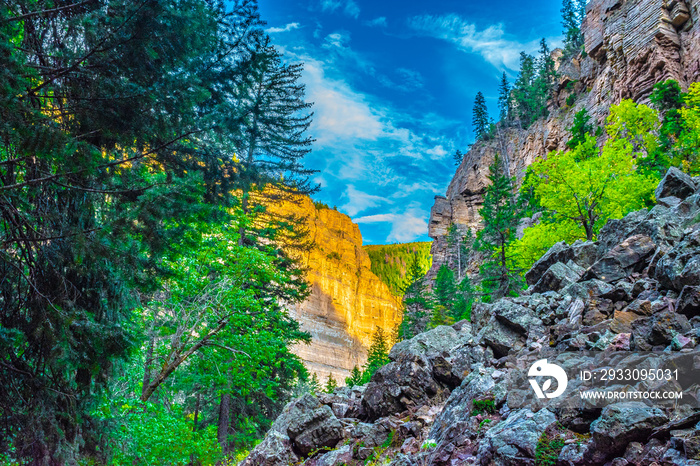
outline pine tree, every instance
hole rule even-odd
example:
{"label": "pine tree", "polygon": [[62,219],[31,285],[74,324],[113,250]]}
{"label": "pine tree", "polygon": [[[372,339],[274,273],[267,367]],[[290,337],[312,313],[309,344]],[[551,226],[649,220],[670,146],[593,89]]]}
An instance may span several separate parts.
{"label": "pine tree", "polygon": [[310,387],[312,393],[316,393],[320,391],[321,391],[321,386],[317,373],[314,372],[309,383],[309,387]]}
{"label": "pine tree", "polygon": [[583,144],[586,140],[586,136],[594,133],[594,127],[589,122],[591,117],[585,108],[575,114],[572,126],[569,130],[572,135],[571,139],[566,144],[569,149],[575,149],[578,145]]}
{"label": "pine tree", "polygon": [[459,167],[461,164],[463,160],[464,154],[458,149],[453,156],[453,159],[455,163],[455,166]]}
{"label": "pine tree", "polygon": [[421,267],[417,255],[414,256],[406,275],[403,288],[404,296],[404,309],[402,321],[399,327],[399,338],[404,340],[412,337],[425,330],[426,311],[430,309],[431,304],[424,281],[425,273]]}
{"label": "pine tree", "polygon": [[363,375],[363,384],[369,381],[374,373],[380,368],[389,362],[388,353],[389,355],[389,345],[381,327],[377,326],[368,353],[368,358]]}
{"label": "pine tree", "polygon": [[581,52],[583,45],[583,36],[581,30],[581,25],[585,16],[585,12],[587,0],[563,0],[561,12],[564,38],[564,57],[569,57],[574,56]]}
{"label": "pine tree", "polygon": [[333,373],[329,373],[326,383],[325,388],[325,392],[330,394],[334,392],[338,385],[332,374]]}
{"label": "pine tree", "polygon": [[537,104],[534,90],[537,73],[534,57],[521,51],[520,60],[520,72],[512,90],[513,102],[515,106],[515,113],[522,127],[527,128],[536,119],[535,115],[537,112]]}
{"label": "pine tree", "polygon": [[482,92],[478,92],[475,98],[473,109],[472,125],[474,130],[476,140],[482,139],[484,137],[488,134],[489,126],[489,121],[488,112],[484,96]]}
{"label": "pine tree", "polygon": [[538,66],[538,88],[536,91],[541,100],[540,105],[542,109],[539,116],[546,116],[546,109],[547,101],[552,95],[556,82],[556,64],[552,56],[551,51],[546,41],[546,39],[542,38],[540,44],[540,53],[537,66]]}
{"label": "pine tree", "polygon": [[499,86],[499,97],[498,101],[499,113],[499,119],[502,124],[506,124],[509,120],[510,114],[511,88],[507,76],[504,71]]}
{"label": "pine tree", "polygon": [[361,385],[362,383],[362,373],[358,367],[354,366],[351,372],[351,375],[345,379],[346,383],[347,386],[351,388],[354,386]]}
{"label": "pine tree", "polygon": [[508,252],[508,246],[515,238],[516,231],[521,215],[512,192],[513,180],[506,175],[500,155],[497,153],[490,168],[489,180],[490,184],[486,189],[483,207],[478,211],[484,222],[484,228],[479,232],[475,246],[480,251],[487,253],[488,257],[480,269],[483,291],[492,299],[517,294],[521,287],[521,280],[518,273],[512,266],[512,262]]}

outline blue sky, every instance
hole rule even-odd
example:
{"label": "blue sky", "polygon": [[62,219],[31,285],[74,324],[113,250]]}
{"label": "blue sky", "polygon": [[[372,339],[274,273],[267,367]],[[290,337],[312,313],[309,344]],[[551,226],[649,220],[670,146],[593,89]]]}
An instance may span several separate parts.
{"label": "blue sky", "polygon": [[498,81],[503,71],[516,78],[520,51],[537,52],[539,39],[546,37],[553,48],[561,43],[560,0],[529,2],[502,0],[498,2],[441,0],[259,0],[261,15],[267,23],[267,31],[288,62],[304,62],[307,100],[315,103],[311,135],[318,139],[305,165],[320,171],[315,180],[322,188],[315,198],[349,215],[359,224],[366,245],[428,240],[427,223],[435,194],[444,195],[455,170],[452,154],[458,149],[464,151],[473,140],[471,125],[472,104],[477,91],[484,92],[490,112],[495,117]]}

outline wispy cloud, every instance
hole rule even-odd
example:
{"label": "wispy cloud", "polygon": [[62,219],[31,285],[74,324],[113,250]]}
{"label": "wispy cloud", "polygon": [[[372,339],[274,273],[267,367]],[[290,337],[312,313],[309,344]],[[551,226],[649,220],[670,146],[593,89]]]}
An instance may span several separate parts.
{"label": "wispy cloud", "polygon": [[351,217],[370,208],[379,206],[383,204],[390,203],[391,201],[384,197],[367,193],[356,189],[354,185],[349,185],[346,192],[346,196],[349,201],[340,208]]}
{"label": "wispy cloud", "polygon": [[412,203],[405,211],[393,213],[373,215],[354,219],[357,224],[368,224],[387,223],[391,224],[391,230],[387,239],[388,242],[398,242],[402,243],[412,241],[419,237],[424,235],[428,227],[426,219],[428,218],[428,212],[423,210],[416,203]]}
{"label": "wispy cloud", "polygon": [[340,9],[346,15],[357,19],[360,13],[360,8],[354,0],[320,0],[321,11],[327,11],[334,12]]}
{"label": "wispy cloud", "polygon": [[283,27],[271,27],[264,30],[269,34],[272,34],[284,32],[288,32],[293,30],[298,29],[301,27],[299,23],[295,22],[294,23],[290,23]]}
{"label": "wispy cloud", "polygon": [[365,21],[362,23],[366,26],[373,27],[386,27],[388,26],[387,19],[386,17],[379,17],[374,19]]}
{"label": "wispy cloud", "polygon": [[507,68],[516,71],[519,67],[519,57],[521,51],[531,52],[537,48],[538,41],[534,41],[525,43],[509,38],[504,29],[502,24],[496,24],[480,29],[473,23],[455,14],[429,15],[416,16],[408,20],[409,27],[419,34],[444,40],[455,44],[463,51],[480,55],[488,62],[500,70]]}

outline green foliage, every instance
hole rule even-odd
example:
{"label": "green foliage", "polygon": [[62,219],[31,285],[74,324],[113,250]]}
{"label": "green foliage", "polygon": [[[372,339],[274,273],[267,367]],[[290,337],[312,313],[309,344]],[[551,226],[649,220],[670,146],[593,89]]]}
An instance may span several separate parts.
{"label": "green foliage", "polygon": [[587,0],[563,0],[561,12],[564,38],[564,45],[563,58],[569,58],[583,52],[583,47],[584,43],[583,36],[581,29],[581,25],[585,16],[585,12]]}
{"label": "green foliage", "polygon": [[520,57],[520,72],[512,91],[512,110],[519,120],[521,124],[525,129],[538,119],[548,115],[547,104],[553,92],[556,79],[555,63],[551,56],[551,51],[543,38],[540,44],[540,53],[538,59],[523,52]]}
{"label": "green foliage", "polygon": [[363,372],[362,384],[369,382],[372,376],[377,370],[389,362],[388,356],[390,348],[390,344],[381,327],[377,326],[368,352],[368,359]]}
{"label": "green foliage", "polygon": [[388,245],[370,245],[363,247],[370,257],[372,272],[380,278],[391,290],[395,296],[400,297],[404,295],[406,282],[411,267],[415,264],[414,275],[422,277],[429,269],[432,262],[432,257],[430,253],[431,243],[426,242],[422,243],[411,243]]}
{"label": "green foliage", "polygon": [[326,204],[320,201],[313,201],[313,204],[316,210],[330,210],[331,208]]}
{"label": "green foliage", "polygon": [[312,393],[316,393],[321,391],[321,385],[317,374],[314,372],[309,383]]}
{"label": "green foliage", "polygon": [[[179,412],[200,414],[196,432],[207,432],[228,412],[218,436],[225,450],[238,437],[250,441],[266,428],[286,400],[295,381],[305,375],[300,361],[287,350],[292,343],[307,339],[282,306],[302,300],[308,292],[300,270],[281,248],[281,223],[261,223],[259,206],[249,203],[252,189],[274,186],[280,191],[313,192],[307,180],[311,173],[301,162],[312,141],[305,133],[311,121],[297,64],[284,64],[264,33],[255,2],[208,2],[197,0],[146,2],[117,1],[87,2],[54,9],[53,3],[9,1],[0,11],[0,46],[3,55],[0,136],[0,270],[0,376],[6,389],[0,392],[0,453],[42,464],[76,463],[81,454],[107,455],[109,437],[92,416],[95,399],[114,390],[129,394],[132,406],[137,398],[158,400],[170,410],[142,420],[148,426]],[[136,429],[137,417],[128,417],[126,429]],[[176,419],[172,419],[175,437],[182,438]],[[219,409],[227,399],[231,409]],[[11,19],[18,12],[32,14]]]}
{"label": "green foliage", "polygon": [[361,370],[356,366],[354,366],[351,372],[351,375],[345,379],[346,384],[349,388],[357,385],[361,385],[363,382],[363,378]]}
{"label": "green foliage", "polygon": [[694,175],[700,174],[700,83],[694,83],[690,86],[688,94],[684,98],[684,107],[679,110],[682,124],[682,129],[677,142],[674,147],[675,151],[677,155],[674,162],[680,165],[683,170]]}
{"label": "green foliage", "polygon": [[569,149],[575,149],[578,145],[583,144],[586,140],[586,136],[594,133],[594,127],[589,122],[591,117],[585,108],[576,113],[572,126],[569,130],[572,135],[571,139],[566,144]]}
{"label": "green foliage", "polygon": [[471,416],[474,416],[482,414],[493,414],[496,412],[494,399],[488,398],[486,399],[481,399],[473,400],[472,405],[472,409]]}
{"label": "green foliage", "polygon": [[511,103],[511,92],[512,90],[507,77],[505,71],[502,76],[501,80],[499,84],[499,96],[498,100],[499,116],[500,121],[504,123],[508,121],[511,111],[510,107]]}
{"label": "green foliage", "polygon": [[326,393],[333,393],[338,386],[338,385],[332,374],[333,373],[329,373],[324,389]]}
{"label": "green foliage", "polygon": [[472,125],[473,127],[476,141],[482,139],[489,131],[489,117],[485,99],[483,93],[479,91],[476,96],[473,107]]}
{"label": "green foliage", "polygon": [[342,258],[338,252],[337,251],[333,251],[330,253],[326,255],[328,256],[326,256],[329,260],[333,260],[338,261],[342,259]]}
{"label": "green foliage", "polygon": [[509,248],[520,268],[527,269],[553,244],[563,240],[571,243],[578,239],[592,240],[600,229],[609,219],[622,217],[630,212],[644,207],[651,201],[658,179],[636,171],[635,160],[640,160],[657,148],[654,131],[658,124],[657,114],[652,109],[623,100],[619,106],[612,106],[606,129],[609,137],[602,150],[598,150],[595,137],[584,133],[584,140],[569,151],[553,153],[545,159],[539,160],[530,167],[533,176],[527,177],[524,189],[531,189],[538,202],[547,212],[541,223],[526,230],[523,238]]}
{"label": "green foliage", "polygon": [[535,452],[535,466],[556,466],[558,458],[565,444],[564,440],[557,438],[552,439],[548,436],[547,432],[543,432],[538,441]]}
{"label": "green foliage", "polygon": [[170,411],[160,404],[147,403],[143,404],[134,404],[129,400],[118,400],[104,403],[100,410],[99,416],[112,427],[110,442],[111,457],[107,464],[116,465],[126,465],[135,464],[153,466],[165,464],[186,466],[193,461],[203,465],[214,465],[223,457],[216,435],[216,426],[210,426],[200,430],[193,429],[193,414],[187,416],[177,404]]}
{"label": "green foliage", "polygon": [[455,166],[459,167],[463,161],[464,155],[461,151],[462,150],[457,150],[453,156],[453,161],[454,159]]}
{"label": "green foliage", "polygon": [[480,216],[484,219],[484,228],[478,233],[475,245],[476,249],[487,254],[487,258],[480,269],[482,291],[488,299],[495,299],[505,296],[516,295],[521,288],[519,272],[514,267],[513,258],[508,247],[515,239],[516,230],[522,214],[512,193],[513,181],[504,172],[501,156],[497,153],[490,168],[489,180],[490,184],[486,189],[483,206],[479,211]]}

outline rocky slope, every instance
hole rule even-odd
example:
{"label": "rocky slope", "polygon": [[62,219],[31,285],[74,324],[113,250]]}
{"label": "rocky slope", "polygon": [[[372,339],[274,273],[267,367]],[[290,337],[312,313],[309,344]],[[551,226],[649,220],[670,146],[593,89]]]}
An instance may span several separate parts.
{"label": "rocky slope", "polygon": [[[657,206],[608,222],[595,242],[556,245],[536,263],[526,277],[531,286],[522,296],[474,306],[472,321],[439,327],[393,346],[389,363],[378,371],[367,386],[337,389],[334,394],[307,395],[289,403],[266,437],[242,464],[248,466],[305,464],[311,466],[382,464],[401,465],[659,465],[700,466],[700,278],[700,177],[693,179],[672,168],[656,190]],[[577,376],[582,369],[609,368],[662,369],[662,361],[681,370],[681,376],[657,384],[649,378],[603,384],[604,390],[626,393],[670,388],[684,392],[684,402],[635,399],[586,401],[577,394],[590,383]],[[545,358],[560,364],[568,377],[568,385],[554,382],[559,398],[537,399],[527,380],[537,380],[542,391],[552,394],[550,386],[536,374]]]}
{"label": "rocky slope", "polygon": [[302,264],[308,268],[307,278],[311,286],[311,294],[307,300],[291,309],[291,314],[312,336],[312,344],[298,344],[293,351],[303,359],[310,373],[316,373],[323,383],[331,372],[336,380],[342,384],[354,366],[360,367],[365,363],[372,336],[377,326],[383,328],[390,336],[401,320],[401,305],[388,288],[371,270],[370,258],[362,245],[362,237],[358,226],[346,215],[331,209],[317,209],[309,198],[303,197],[292,202],[273,207],[278,213],[292,212],[303,219],[315,247],[301,253]]}
{"label": "rocky slope", "polygon": [[[521,181],[527,166],[550,151],[564,149],[569,136],[566,129],[571,126],[575,113],[585,107],[597,124],[603,126],[609,107],[624,98],[645,102],[655,83],[668,79],[676,79],[685,89],[690,83],[700,80],[700,0],[591,0],[587,9],[587,17],[582,27],[585,38],[586,57],[561,64],[558,70],[560,80],[556,96],[550,104],[550,117],[546,120],[537,122],[527,130],[512,128],[495,140],[478,144],[465,156],[452,181],[445,196],[436,197],[429,223],[429,234],[435,240],[432,247],[433,265],[429,277],[433,279],[439,268],[445,261],[447,246],[445,235],[451,222],[464,229],[479,230],[481,221],[478,211],[481,207],[489,169],[496,151],[506,155],[511,176]],[[578,94],[573,108],[566,108],[565,102],[572,92]]]}

